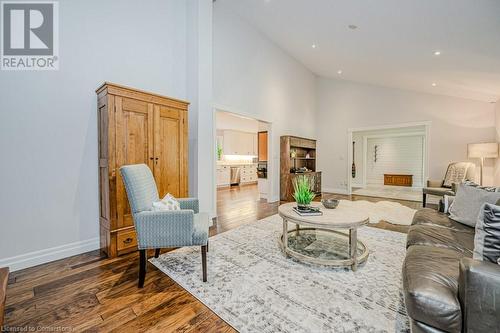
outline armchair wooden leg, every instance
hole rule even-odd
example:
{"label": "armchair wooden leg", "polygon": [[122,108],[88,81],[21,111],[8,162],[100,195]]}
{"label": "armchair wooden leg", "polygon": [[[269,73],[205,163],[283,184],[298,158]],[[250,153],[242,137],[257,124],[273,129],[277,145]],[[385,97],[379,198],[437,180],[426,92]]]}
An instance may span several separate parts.
{"label": "armchair wooden leg", "polygon": [[423,193],[423,197],[422,204],[425,209],[426,206],[426,193]]}
{"label": "armchair wooden leg", "polygon": [[207,249],[207,245],[201,247],[202,253],[202,266],[203,282],[206,282],[207,280],[207,266],[206,259]]}
{"label": "armchair wooden leg", "polygon": [[160,250],[162,249],[158,248],[156,249],[155,250],[155,258],[158,258],[160,254]]}
{"label": "armchair wooden leg", "polygon": [[207,239],[207,243],[206,248],[207,254],[209,251],[209,243]]}
{"label": "armchair wooden leg", "polygon": [[146,274],[146,263],[147,265],[146,250],[144,249],[140,250],[139,251],[140,255],[139,272],[139,279],[138,286],[139,288],[143,288]]}

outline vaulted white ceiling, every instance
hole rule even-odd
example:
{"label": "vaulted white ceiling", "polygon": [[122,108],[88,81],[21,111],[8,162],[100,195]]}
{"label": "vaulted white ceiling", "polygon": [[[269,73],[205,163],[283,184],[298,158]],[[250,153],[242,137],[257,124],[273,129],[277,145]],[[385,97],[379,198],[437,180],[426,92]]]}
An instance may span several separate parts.
{"label": "vaulted white ceiling", "polygon": [[[424,92],[454,96],[491,102],[500,99],[500,0],[218,0],[218,5],[226,5],[317,75]],[[442,53],[438,56],[434,55],[435,50]],[[348,28],[355,24],[356,29]]]}

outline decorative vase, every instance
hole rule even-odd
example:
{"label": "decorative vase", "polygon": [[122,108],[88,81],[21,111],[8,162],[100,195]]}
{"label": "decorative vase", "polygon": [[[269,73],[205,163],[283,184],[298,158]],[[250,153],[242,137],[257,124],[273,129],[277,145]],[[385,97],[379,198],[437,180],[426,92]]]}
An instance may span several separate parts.
{"label": "decorative vase", "polygon": [[305,210],[309,208],[309,204],[297,203],[297,206],[299,210]]}

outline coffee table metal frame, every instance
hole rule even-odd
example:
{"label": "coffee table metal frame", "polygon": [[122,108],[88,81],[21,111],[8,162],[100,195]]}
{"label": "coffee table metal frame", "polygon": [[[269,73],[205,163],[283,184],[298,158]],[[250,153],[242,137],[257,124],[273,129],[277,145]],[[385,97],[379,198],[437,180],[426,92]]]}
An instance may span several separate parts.
{"label": "coffee table metal frame", "polygon": [[[300,261],[311,264],[338,267],[346,267],[350,266],[353,271],[357,270],[358,265],[367,260],[369,253],[368,249],[362,241],[357,239],[357,227],[367,225],[370,220],[367,218],[349,226],[332,224],[327,226],[323,224],[314,223],[313,221],[305,221],[304,217],[297,215],[297,219],[283,214],[279,212],[280,217],[283,219],[283,230],[282,234],[279,238],[279,242],[284,255],[292,257]],[[347,238],[346,244],[348,247],[350,258],[344,259],[323,259],[311,257],[293,250],[292,248],[288,247],[288,235],[292,233],[299,235],[302,230],[319,230],[336,234]],[[296,229],[288,230],[288,222],[296,224]],[[357,256],[357,250],[358,246],[362,248],[362,253]],[[348,234],[338,230],[347,230]],[[304,225],[306,228],[299,228]]]}

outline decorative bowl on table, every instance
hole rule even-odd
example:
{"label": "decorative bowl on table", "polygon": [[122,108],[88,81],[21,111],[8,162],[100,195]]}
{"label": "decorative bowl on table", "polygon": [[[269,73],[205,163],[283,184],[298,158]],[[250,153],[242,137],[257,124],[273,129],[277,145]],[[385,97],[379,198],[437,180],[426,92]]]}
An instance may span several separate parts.
{"label": "decorative bowl on table", "polygon": [[325,208],[330,209],[334,209],[338,206],[339,202],[339,200],[333,199],[322,199],[321,202]]}

